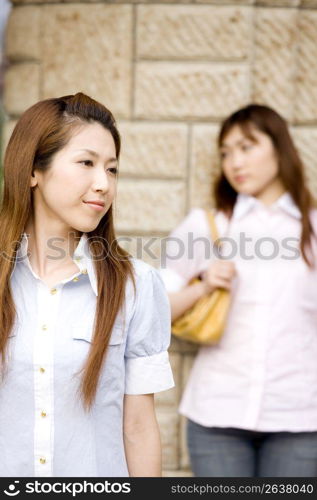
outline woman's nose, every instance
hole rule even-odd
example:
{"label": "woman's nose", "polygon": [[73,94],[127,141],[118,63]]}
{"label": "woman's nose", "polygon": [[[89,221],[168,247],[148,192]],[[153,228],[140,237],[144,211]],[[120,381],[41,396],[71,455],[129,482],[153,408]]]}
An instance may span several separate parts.
{"label": "woman's nose", "polygon": [[232,153],[231,158],[231,164],[232,168],[237,169],[241,168],[243,165],[243,156],[240,151],[236,151]]}
{"label": "woman's nose", "polygon": [[100,169],[96,169],[94,178],[93,183],[93,188],[95,191],[99,191],[106,192],[109,190],[109,179],[107,173],[104,168]]}

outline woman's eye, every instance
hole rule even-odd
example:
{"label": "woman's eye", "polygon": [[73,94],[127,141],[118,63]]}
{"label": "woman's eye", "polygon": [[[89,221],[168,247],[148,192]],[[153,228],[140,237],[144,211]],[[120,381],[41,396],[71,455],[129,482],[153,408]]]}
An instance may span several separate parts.
{"label": "woman's eye", "polygon": [[118,171],[117,167],[112,167],[108,169],[109,172],[115,175],[119,172]]}
{"label": "woman's eye", "polygon": [[94,163],[90,160],[83,160],[78,163],[80,163],[85,165],[86,166],[92,166],[93,164]]}
{"label": "woman's eye", "polygon": [[241,147],[243,151],[247,151],[247,150],[251,149],[252,145],[253,144],[243,144],[245,145],[241,145],[243,146]]}
{"label": "woman's eye", "polygon": [[227,155],[227,153],[223,151],[220,152],[220,157],[221,159],[225,159]]}

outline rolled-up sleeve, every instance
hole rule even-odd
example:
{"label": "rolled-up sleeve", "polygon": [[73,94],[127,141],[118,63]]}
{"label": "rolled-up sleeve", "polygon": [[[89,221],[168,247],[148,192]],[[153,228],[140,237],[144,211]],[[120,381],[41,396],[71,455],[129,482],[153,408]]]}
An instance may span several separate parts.
{"label": "rolled-up sleeve", "polygon": [[171,321],[169,301],[161,278],[156,270],[147,265],[136,283],[136,297],[133,315],[129,323],[125,355],[125,394],[146,394],[158,392],[172,388],[174,384],[173,376],[169,360],[168,349],[170,342]]}

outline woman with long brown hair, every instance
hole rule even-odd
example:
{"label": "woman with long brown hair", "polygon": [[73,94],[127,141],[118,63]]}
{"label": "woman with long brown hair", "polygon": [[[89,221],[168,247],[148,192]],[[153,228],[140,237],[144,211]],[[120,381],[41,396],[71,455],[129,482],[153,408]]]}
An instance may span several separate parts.
{"label": "woman with long brown hair", "polygon": [[158,273],[150,266],[130,257],[117,243],[114,230],[112,205],[115,198],[120,147],[120,137],[112,113],[101,104],[81,93],[40,101],[25,112],[17,123],[7,147],[4,164],[4,188],[0,217],[0,342],[1,364],[0,399],[0,476],[159,476],[161,472],[160,438],[154,411],[153,393],[173,387],[173,379],[168,359],[170,313],[167,296]]}
{"label": "woman with long brown hair", "polygon": [[[222,243],[220,258],[214,251],[205,211],[195,207],[174,231],[167,249],[166,266],[161,272],[170,296],[173,320],[177,318],[194,305],[199,298],[219,288],[230,290],[231,302],[226,327],[218,345],[201,347],[198,352],[180,405],[180,412],[188,418],[187,437],[191,463],[194,474],[200,476],[240,477],[315,476],[317,472],[317,294],[316,246],[317,212],[304,177],[303,166],[289,133],[285,120],[270,107],[253,104],[236,111],[223,122],[219,135],[221,173],[215,185],[215,219]],[[202,281],[190,283],[198,275]]]}

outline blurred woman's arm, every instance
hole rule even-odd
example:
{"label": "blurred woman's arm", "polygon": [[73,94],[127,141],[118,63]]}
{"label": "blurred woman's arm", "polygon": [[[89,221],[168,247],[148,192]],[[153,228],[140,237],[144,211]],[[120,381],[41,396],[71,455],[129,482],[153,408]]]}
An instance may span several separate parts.
{"label": "blurred woman's arm", "polygon": [[202,280],[201,282],[192,284],[187,286],[178,292],[168,293],[171,307],[171,317],[172,321],[176,320],[179,317],[194,305],[200,298],[206,294],[205,284]]}
{"label": "blurred woman's arm", "polygon": [[177,292],[169,293],[169,297],[171,308],[171,315],[172,321],[174,321],[189,309],[203,296],[212,293],[215,289],[220,288],[230,290],[232,280],[236,273],[234,263],[229,261],[215,260],[209,267],[202,276],[202,280],[198,283],[194,283],[185,287],[181,290]]}

